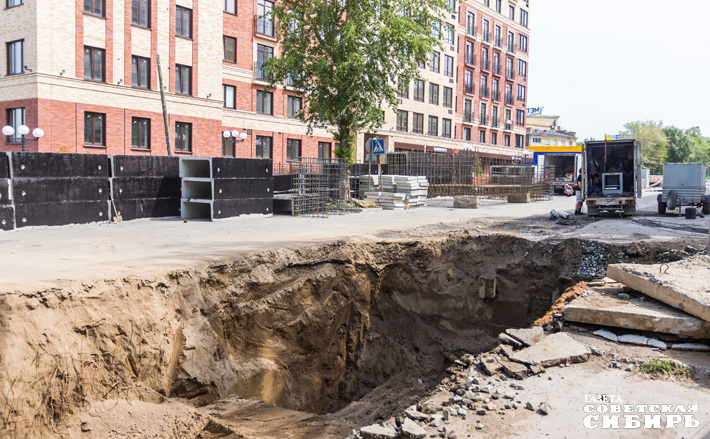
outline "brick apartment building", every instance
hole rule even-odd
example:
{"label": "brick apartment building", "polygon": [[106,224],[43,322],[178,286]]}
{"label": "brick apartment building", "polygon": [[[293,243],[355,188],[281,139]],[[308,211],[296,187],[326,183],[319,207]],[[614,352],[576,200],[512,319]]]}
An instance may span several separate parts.
{"label": "brick apartment building", "polygon": [[[177,155],[259,157],[271,157],[278,163],[305,157],[331,157],[334,144],[326,130],[317,130],[309,137],[303,124],[293,117],[303,102],[286,87],[266,93],[261,61],[278,50],[269,13],[273,3],[266,0],[82,0],[2,0],[7,3],[0,13],[0,38],[6,49],[0,51],[0,125],[39,127],[46,133],[38,142],[27,142],[27,151],[159,155],[166,155],[165,132],[159,89],[158,56],[163,76],[173,147]],[[385,139],[388,151],[420,150],[446,152],[475,149],[490,157],[510,157],[523,155],[528,61],[528,2],[524,0],[449,0],[455,11],[432,30],[440,34],[444,45],[421,70],[423,79],[402,90],[399,111],[386,110],[386,125],[375,135]],[[224,129],[247,133],[245,141],[235,145],[221,136]],[[0,150],[19,151],[18,137],[0,138]],[[364,160],[368,134],[358,135],[357,160]]]}

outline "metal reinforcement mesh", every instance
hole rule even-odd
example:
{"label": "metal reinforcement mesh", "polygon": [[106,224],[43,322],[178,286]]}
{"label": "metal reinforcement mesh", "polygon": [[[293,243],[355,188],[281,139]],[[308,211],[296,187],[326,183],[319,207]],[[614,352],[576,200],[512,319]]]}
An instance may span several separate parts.
{"label": "metal reinforcement mesh", "polygon": [[346,204],[349,191],[349,184],[346,167],[341,159],[335,159],[302,158],[300,162],[289,162],[281,168],[292,176],[293,216],[314,216],[323,217],[334,214],[343,214],[354,210]]}
{"label": "metal reinforcement mesh", "polygon": [[430,185],[448,184],[461,185],[472,185],[472,170],[474,159],[474,155],[454,154],[443,154],[419,152],[406,152],[404,153],[387,153],[388,173],[392,175],[425,176]]}

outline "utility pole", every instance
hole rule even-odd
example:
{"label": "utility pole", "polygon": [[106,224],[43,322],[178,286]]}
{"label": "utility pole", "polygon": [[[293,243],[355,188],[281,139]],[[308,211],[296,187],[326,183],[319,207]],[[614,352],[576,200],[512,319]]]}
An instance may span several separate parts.
{"label": "utility pole", "polygon": [[156,57],[158,73],[159,80],[159,84],[162,107],[164,123],[165,131],[166,144],[168,156],[173,156],[171,145],[169,125],[166,102],[165,97],[162,72],[161,67],[159,53]]}

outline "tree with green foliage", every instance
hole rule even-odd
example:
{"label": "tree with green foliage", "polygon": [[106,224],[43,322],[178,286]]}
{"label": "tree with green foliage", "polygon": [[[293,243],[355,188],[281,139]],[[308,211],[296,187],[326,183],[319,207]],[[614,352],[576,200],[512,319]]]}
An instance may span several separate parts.
{"label": "tree with green foliage", "polygon": [[688,135],[685,130],[672,126],[662,128],[668,140],[668,144],[666,150],[666,163],[683,163],[691,161],[695,151],[695,143],[692,137]]}
{"label": "tree with green foliage", "polygon": [[642,161],[645,163],[660,164],[665,162],[666,147],[668,144],[668,139],[664,131],[662,122],[658,122],[648,120],[644,121],[637,121],[628,123],[624,125],[626,131],[623,133],[624,137],[636,139],[640,144],[641,148]]}
{"label": "tree with green foliage", "polygon": [[372,130],[379,128],[384,122],[383,105],[397,108],[399,84],[408,84],[418,76],[418,64],[426,63],[433,49],[441,45],[442,24],[439,19],[448,9],[443,0],[301,0],[290,2],[277,2],[273,9],[281,52],[264,63],[271,87],[284,83],[303,96],[305,102],[304,109],[296,116],[306,123],[310,134],[314,128],[327,128],[339,146],[334,153],[353,163],[357,133],[363,129]]}

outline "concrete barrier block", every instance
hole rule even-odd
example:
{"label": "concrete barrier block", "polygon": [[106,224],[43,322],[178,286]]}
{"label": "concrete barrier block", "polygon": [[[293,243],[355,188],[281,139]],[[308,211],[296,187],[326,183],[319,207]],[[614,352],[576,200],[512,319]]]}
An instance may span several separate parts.
{"label": "concrete barrier block", "polygon": [[473,209],[478,209],[480,206],[480,197],[476,196],[454,196],[454,208]]}
{"label": "concrete barrier block", "polygon": [[508,195],[508,203],[530,203],[531,201],[530,193],[524,193],[522,194],[514,194]]}

